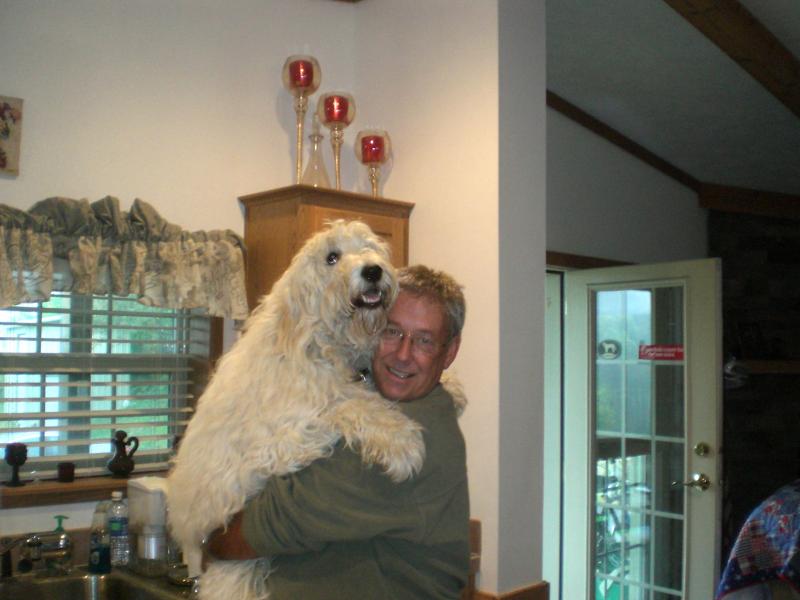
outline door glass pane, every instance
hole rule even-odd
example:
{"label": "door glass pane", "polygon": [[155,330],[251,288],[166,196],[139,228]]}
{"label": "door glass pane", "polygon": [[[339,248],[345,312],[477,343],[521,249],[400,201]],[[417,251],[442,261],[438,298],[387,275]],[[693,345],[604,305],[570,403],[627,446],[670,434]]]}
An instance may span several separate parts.
{"label": "door glass pane", "polygon": [[626,365],[625,426],[626,433],[650,435],[651,430],[651,416],[653,373],[653,367],[647,363]]}
{"label": "door glass pane", "polygon": [[595,600],[652,600],[658,586],[660,594],[681,590],[683,550],[683,488],[671,486],[672,481],[683,480],[684,448],[683,288],[678,286],[635,289],[601,290],[593,293],[594,337],[594,392],[593,396],[595,483],[595,544]]}
{"label": "door glass pane", "polygon": [[682,580],[683,520],[679,519],[656,516],[654,520],[654,581],[657,586],[674,590],[681,590]]}
{"label": "door glass pane", "polygon": [[622,595],[620,583],[610,578],[602,577],[598,577],[595,581],[595,598],[606,600],[622,600]]}
{"label": "door glass pane", "polygon": [[622,429],[622,416],[621,412],[623,388],[623,369],[621,365],[608,362],[598,362],[596,372],[597,410],[597,430],[621,433]]}
{"label": "door glass pane", "polygon": [[626,358],[636,360],[639,354],[639,346],[643,344],[651,344],[653,332],[651,313],[652,309],[652,294],[650,290],[625,290],[612,293],[623,294],[625,300],[626,350]]}
{"label": "door glass pane", "polygon": [[683,515],[684,499],[684,492],[682,486],[671,486],[672,482],[683,481],[684,477],[684,445],[680,442],[673,442],[657,441],[656,446],[656,478],[663,483],[655,488],[655,507],[657,511],[673,513],[677,515]]}
{"label": "door glass pane", "polygon": [[656,371],[655,386],[655,409],[656,415],[655,420],[656,436],[669,436],[679,438],[683,436],[684,424],[684,370],[683,365],[660,365],[655,367]]}
{"label": "door glass pane", "polygon": [[627,438],[625,442],[625,482],[626,506],[637,509],[650,508],[652,479],[651,475],[652,461],[652,444],[651,440]]}
{"label": "door glass pane", "polygon": [[599,505],[621,505],[621,479],[622,453],[621,440],[617,437],[603,437],[599,436],[596,440],[597,447],[596,452],[597,460],[595,461],[596,467],[595,487]]}
{"label": "door glass pane", "polygon": [[625,533],[625,551],[624,556],[627,573],[627,581],[650,582],[650,546],[649,542],[650,530],[650,516],[644,512],[629,512],[627,520],[627,529]]}
{"label": "door glass pane", "polygon": [[625,600],[649,600],[649,590],[643,587],[638,586],[626,585],[625,588]]}
{"label": "door glass pane", "polygon": [[655,343],[667,345],[675,344],[682,345],[683,341],[684,317],[683,312],[683,287],[660,287],[654,290],[655,302],[658,307],[658,312],[654,321],[654,335]]}

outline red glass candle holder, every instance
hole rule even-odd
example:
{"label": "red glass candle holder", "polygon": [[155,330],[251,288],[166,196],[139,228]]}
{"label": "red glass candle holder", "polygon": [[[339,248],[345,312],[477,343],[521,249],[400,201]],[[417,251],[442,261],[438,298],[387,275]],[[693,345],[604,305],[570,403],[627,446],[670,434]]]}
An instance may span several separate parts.
{"label": "red glass candle holder", "polygon": [[282,74],[284,87],[294,96],[309,96],[317,90],[321,81],[321,71],[318,62],[314,57],[305,55],[294,55],[287,58],[284,64]]}
{"label": "red glass candle holder", "polygon": [[308,104],[308,97],[317,90],[321,81],[321,72],[318,62],[314,57],[305,55],[292,55],[286,59],[282,72],[282,78],[284,86],[294,97],[294,107],[296,114],[296,183],[300,183],[302,170],[303,138],[303,126]]}
{"label": "red glass candle holder", "polygon": [[378,197],[378,185],[380,177],[380,167],[391,157],[391,141],[387,132],[382,130],[368,129],[359,132],[356,137],[354,148],[356,156],[360,162],[368,167],[368,174],[372,189],[372,193],[373,197]]}
{"label": "red glass candle holder", "polygon": [[336,189],[341,189],[340,170],[340,154],[344,136],[343,131],[353,120],[355,116],[355,102],[350,94],[343,92],[331,92],[320,95],[317,105],[317,115],[320,122],[331,130],[331,141],[334,157]]}

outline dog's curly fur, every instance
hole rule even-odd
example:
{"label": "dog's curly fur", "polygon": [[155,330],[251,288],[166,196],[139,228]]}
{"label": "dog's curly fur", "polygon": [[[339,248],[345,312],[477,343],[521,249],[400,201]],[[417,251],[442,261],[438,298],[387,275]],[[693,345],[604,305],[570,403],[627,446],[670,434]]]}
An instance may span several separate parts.
{"label": "dog's curly fur", "polygon": [[[419,470],[425,456],[420,427],[368,386],[355,380],[354,374],[368,366],[378,332],[385,325],[387,312],[397,294],[397,284],[385,244],[363,223],[337,221],[308,241],[248,320],[243,335],[220,362],[183,437],[169,479],[168,507],[171,533],[184,549],[198,548],[202,539],[242,509],[246,500],[262,489],[268,477],[292,472],[330,454],[335,443],[341,439],[360,452],[365,463],[380,465],[393,480],[402,481]],[[246,600],[266,597],[264,581],[269,569],[268,559],[252,561],[224,561],[212,563],[201,579],[201,598]]]}

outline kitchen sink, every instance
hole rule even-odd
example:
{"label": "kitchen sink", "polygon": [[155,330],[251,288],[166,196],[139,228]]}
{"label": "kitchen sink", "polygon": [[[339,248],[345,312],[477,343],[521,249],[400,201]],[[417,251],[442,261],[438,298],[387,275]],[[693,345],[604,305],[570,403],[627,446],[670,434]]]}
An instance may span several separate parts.
{"label": "kitchen sink", "polygon": [[45,577],[28,574],[0,580],[0,600],[178,600],[191,598],[191,588],[173,585],[163,577],[151,579],[137,575],[125,570],[115,570],[107,575],[94,575],[79,567],[73,570],[69,575]]}

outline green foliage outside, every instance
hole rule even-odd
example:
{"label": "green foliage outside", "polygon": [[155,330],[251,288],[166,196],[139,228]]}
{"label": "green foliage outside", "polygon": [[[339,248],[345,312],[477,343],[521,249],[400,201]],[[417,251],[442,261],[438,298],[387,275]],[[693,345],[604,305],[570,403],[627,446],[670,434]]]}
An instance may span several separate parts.
{"label": "green foliage outside", "polygon": [[[19,401],[0,403],[4,414],[30,412],[62,412],[66,410],[118,411],[143,410],[168,410],[172,402],[183,402],[185,383],[172,379],[186,380],[190,376],[181,370],[187,362],[188,319],[183,311],[144,306],[132,299],[72,296],[68,294],[54,294],[48,302],[17,307],[37,310],[0,310],[0,338],[14,338],[0,341],[0,385],[0,398],[13,398]],[[79,437],[92,440],[91,448],[84,446],[73,451],[108,453],[113,430],[125,429],[128,434],[141,438],[140,449],[168,448],[169,420],[168,414],[147,414],[134,416],[57,418],[43,421],[0,420],[0,443],[7,443],[22,434],[15,433],[20,427],[58,426],[87,424],[109,426],[75,432],[56,432],[57,439],[47,435],[49,440]],[[25,356],[52,355],[54,363],[78,352],[86,361],[86,372],[75,372],[74,368],[56,374],[51,364],[48,374],[15,372],[15,365],[25,366]],[[96,366],[97,357],[119,356],[122,364],[131,364],[130,372],[101,372]],[[51,449],[62,454],[67,451],[62,445]],[[30,448],[29,455],[37,456],[39,448]],[[177,375],[167,372],[171,367],[178,369]],[[148,436],[161,436],[159,440],[147,440]]]}

